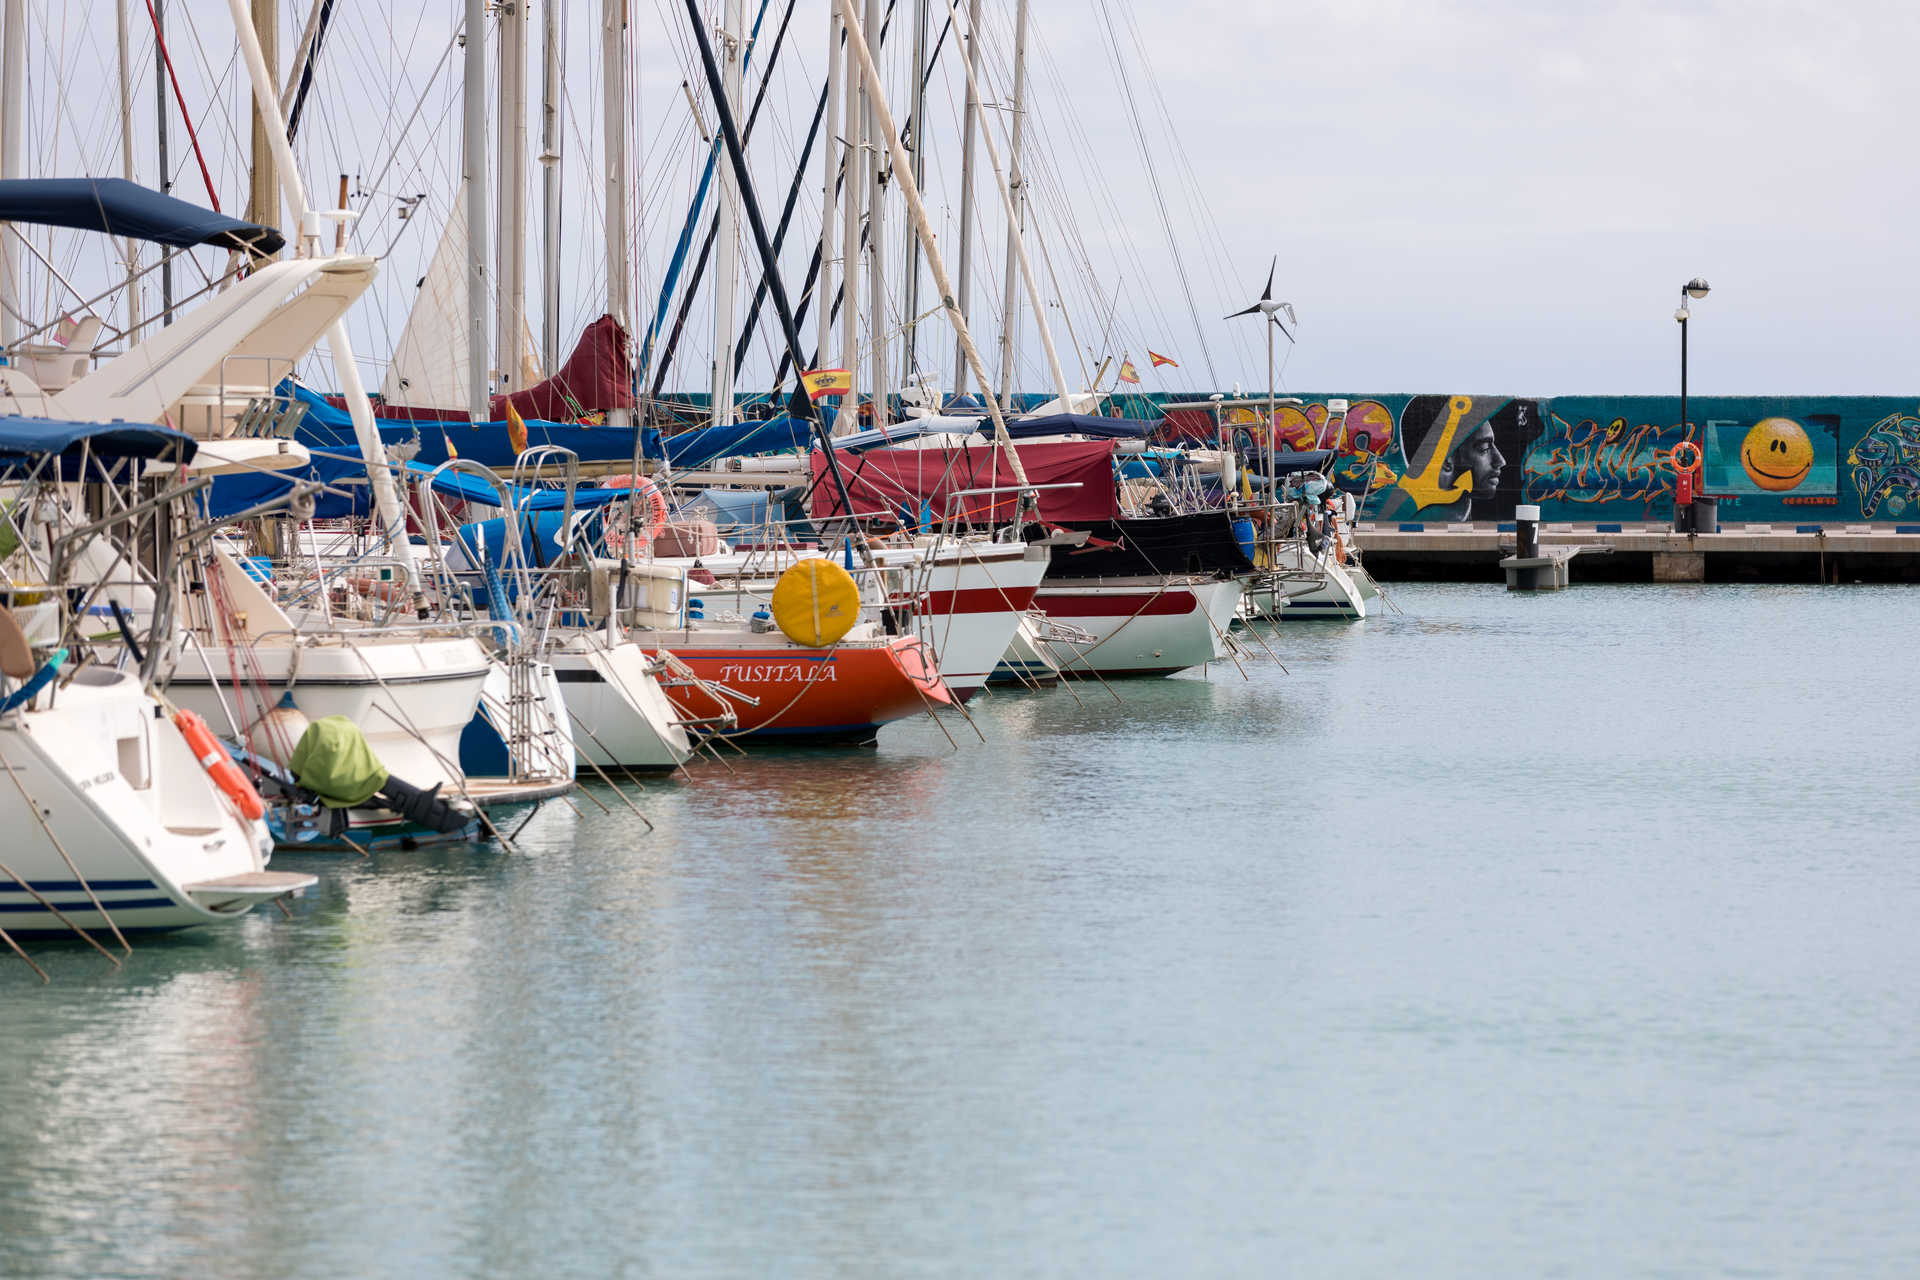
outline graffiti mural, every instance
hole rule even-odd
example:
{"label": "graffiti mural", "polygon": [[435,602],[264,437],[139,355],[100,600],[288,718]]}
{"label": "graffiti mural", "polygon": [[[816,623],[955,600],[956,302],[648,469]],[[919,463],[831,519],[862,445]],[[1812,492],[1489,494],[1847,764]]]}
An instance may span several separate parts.
{"label": "graffiti mural", "polygon": [[[1663,502],[1669,513],[1675,477],[1671,456],[1675,446],[1690,437],[1676,425],[1662,425],[1618,415],[1572,417],[1557,400],[1549,403],[1547,428],[1524,461],[1526,502],[1541,505],[1547,520],[1594,519],[1593,508],[1607,508],[1604,516],[1652,519]],[[1566,407],[1576,411],[1582,407],[1577,402]]]}
{"label": "graffiti mural", "polygon": [[[1365,499],[1365,514],[1373,519],[1415,521],[1505,521],[1519,501],[1539,505],[1550,522],[1662,522],[1671,519],[1675,446],[1689,440],[1703,450],[1703,490],[1719,499],[1722,524],[1866,520],[1920,522],[1920,409],[1911,398],[1816,396],[1692,397],[1690,429],[1682,430],[1678,396],[1571,396],[1548,399],[1454,395],[1348,395],[1345,416],[1329,411],[1329,397],[1300,395],[1273,415],[1270,440],[1276,450],[1331,449],[1335,484]],[[1266,412],[1243,401],[1225,415],[1244,448],[1267,447]],[[1212,414],[1202,409],[1188,438],[1212,438]]]}
{"label": "graffiti mural", "polygon": [[1539,402],[1505,396],[1413,396],[1402,410],[1399,426],[1400,475],[1369,507],[1379,519],[1453,521],[1511,519],[1522,490],[1522,462],[1540,426]]}
{"label": "graffiti mural", "polygon": [[1920,416],[1896,411],[1885,416],[1871,426],[1850,448],[1847,458],[1850,478],[1860,502],[1862,517],[1870,520],[1883,514],[1896,519],[1920,516]]}
{"label": "graffiti mural", "polygon": [[1754,495],[1794,493],[1802,497],[1834,499],[1837,483],[1837,437],[1839,417],[1829,414],[1809,414],[1802,421],[1783,415],[1768,416],[1751,423],[1736,419],[1709,418],[1704,426],[1706,436],[1704,474],[1707,492],[1725,495]]}

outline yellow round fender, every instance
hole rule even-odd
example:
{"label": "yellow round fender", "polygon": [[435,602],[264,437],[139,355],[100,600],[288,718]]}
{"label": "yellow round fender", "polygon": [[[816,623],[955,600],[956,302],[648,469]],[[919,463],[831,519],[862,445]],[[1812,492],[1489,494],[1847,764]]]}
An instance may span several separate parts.
{"label": "yellow round fender", "polygon": [[848,572],[830,559],[815,558],[800,561],[781,574],[771,597],[771,615],[782,632],[796,643],[808,648],[822,648],[838,643],[859,620],[861,605],[857,584]]}

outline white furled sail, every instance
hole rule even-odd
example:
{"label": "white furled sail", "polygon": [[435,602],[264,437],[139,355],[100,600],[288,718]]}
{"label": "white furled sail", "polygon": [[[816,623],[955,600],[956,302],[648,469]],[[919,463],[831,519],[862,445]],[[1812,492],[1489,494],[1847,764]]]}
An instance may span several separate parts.
{"label": "white furled sail", "polygon": [[440,240],[395,349],[382,386],[382,395],[388,405],[422,408],[456,408],[466,405],[468,397],[469,363],[467,345],[460,339],[468,326],[467,265],[468,228],[464,200],[455,199]]}

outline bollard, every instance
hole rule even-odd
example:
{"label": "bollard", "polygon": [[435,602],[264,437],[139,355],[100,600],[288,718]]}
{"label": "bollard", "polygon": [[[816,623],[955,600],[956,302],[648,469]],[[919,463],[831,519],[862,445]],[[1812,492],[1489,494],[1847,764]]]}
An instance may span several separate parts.
{"label": "bollard", "polygon": [[1611,546],[1575,546],[1558,544],[1550,548],[1542,548],[1539,535],[1540,507],[1528,504],[1515,507],[1515,553],[1500,561],[1508,590],[1526,592],[1558,590],[1569,586],[1569,561],[1583,552],[1605,553],[1611,551]]}
{"label": "bollard", "polygon": [[1539,556],[1539,530],[1540,508],[1536,505],[1520,505],[1515,508],[1516,536],[1516,556],[1523,559],[1531,559]]}

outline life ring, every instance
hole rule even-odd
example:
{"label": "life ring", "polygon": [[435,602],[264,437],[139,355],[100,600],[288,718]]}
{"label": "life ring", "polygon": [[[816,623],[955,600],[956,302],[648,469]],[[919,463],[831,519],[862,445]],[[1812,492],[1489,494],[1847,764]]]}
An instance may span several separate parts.
{"label": "life ring", "polygon": [[352,578],[347,580],[348,585],[362,597],[376,598],[388,603],[405,600],[406,596],[406,587],[404,582],[393,581],[383,582],[368,578]]}
{"label": "life ring", "polygon": [[[1677,471],[1691,471],[1699,468],[1702,460],[1702,453],[1698,446],[1691,441],[1682,441],[1674,446],[1670,452],[1670,457]],[[1681,460],[1681,450],[1689,450],[1690,460],[1684,463]]]}
{"label": "life ring", "polygon": [[[623,558],[633,551],[648,548],[668,522],[669,514],[666,499],[652,479],[642,476],[620,475],[607,477],[599,484],[602,489],[626,489],[630,495],[625,501],[608,504],[604,525],[603,540],[608,551]],[[632,529],[636,498],[644,502],[646,509],[646,526],[644,532],[636,534]]]}
{"label": "life ring", "polygon": [[219,743],[204,720],[191,710],[182,709],[175,712],[173,722],[191,750],[213,781],[228,797],[247,821],[257,821],[265,815],[266,808],[258,792]]}

